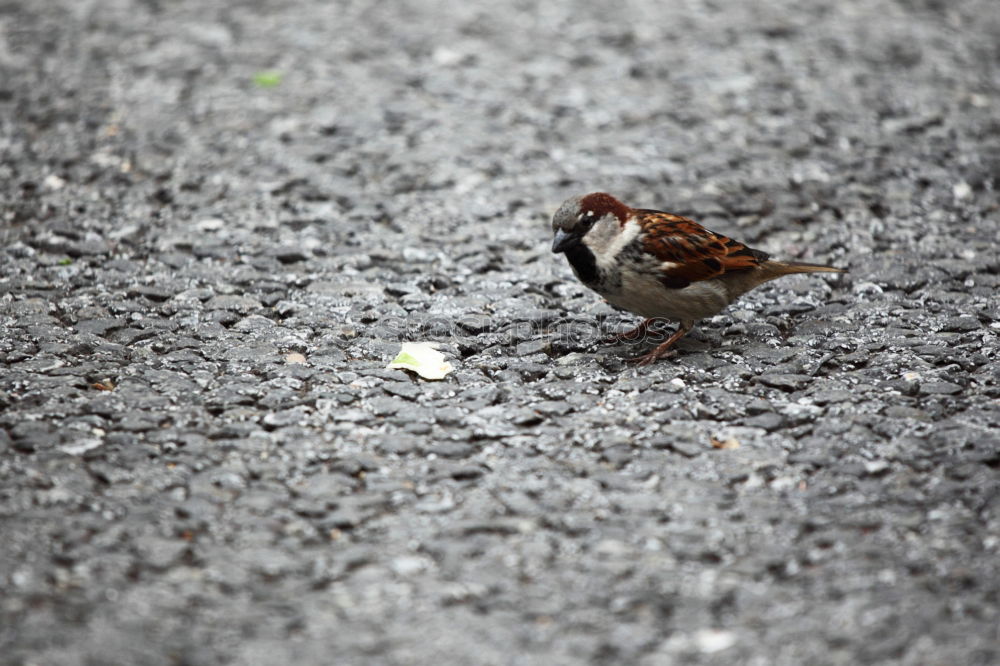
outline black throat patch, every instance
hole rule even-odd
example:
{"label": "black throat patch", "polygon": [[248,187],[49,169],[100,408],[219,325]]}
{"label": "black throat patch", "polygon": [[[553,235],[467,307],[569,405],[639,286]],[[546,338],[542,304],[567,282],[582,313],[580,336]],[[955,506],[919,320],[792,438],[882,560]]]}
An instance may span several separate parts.
{"label": "black throat patch", "polygon": [[581,242],[574,245],[566,250],[565,254],[578,277],[581,281],[588,285],[597,283],[599,275],[595,257],[592,251],[585,245]]}

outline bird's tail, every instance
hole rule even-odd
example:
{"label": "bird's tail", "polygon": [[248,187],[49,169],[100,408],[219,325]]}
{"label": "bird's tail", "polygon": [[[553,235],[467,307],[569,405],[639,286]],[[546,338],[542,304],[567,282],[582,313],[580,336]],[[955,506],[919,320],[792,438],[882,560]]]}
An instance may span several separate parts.
{"label": "bird's tail", "polygon": [[846,269],[837,268],[831,266],[801,262],[786,262],[769,260],[763,263],[760,267],[763,273],[764,281],[772,280],[787,275],[803,273],[827,272],[830,273],[847,273]]}
{"label": "bird's tail", "polygon": [[726,287],[731,300],[764,283],[786,275],[802,273],[824,272],[833,273],[846,273],[846,270],[830,266],[798,262],[785,262],[766,260],[751,271],[733,271],[725,274]]}

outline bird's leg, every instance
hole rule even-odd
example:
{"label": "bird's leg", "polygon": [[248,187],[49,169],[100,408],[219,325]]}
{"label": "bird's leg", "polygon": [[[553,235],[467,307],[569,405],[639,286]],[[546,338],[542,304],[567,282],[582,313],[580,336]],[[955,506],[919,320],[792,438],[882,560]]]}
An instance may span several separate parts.
{"label": "bird's leg", "polygon": [[604,339],[603,344],[613,344],[635,340],[640,338],[646,333],[648,329],[656,320],[655,318],[648,318],[641,322],[636,328],[626,332],[614,334]]}
{"label": "bird's leg", "polygon": [[634,362],[639,366],[646,366],[667,355],[674,353],[671,348],[675,343],[692,330],[693,326],[693,322],[681,322],[676,332],[664,342],[657,346],[650,352],[644,355],[629,360],[629,362]]}

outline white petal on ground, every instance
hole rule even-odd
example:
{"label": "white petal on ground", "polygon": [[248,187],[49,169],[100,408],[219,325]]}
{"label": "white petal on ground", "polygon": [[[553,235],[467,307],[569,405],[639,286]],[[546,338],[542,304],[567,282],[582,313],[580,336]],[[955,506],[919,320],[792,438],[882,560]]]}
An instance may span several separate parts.
{"label": "white petal on ground", "polygon": [[736,644],[736,637],[734,633],[727,631],[712,629],[704,629],[697,631],[694,635],[694,642],[700,652],[710,654],[725,650]]}
{"label": "white petal on ground", "polygon": [[435,349],[434,343],[408,343],[402,343],[402,348],[394,360],[388,365],[386,369],[403,369],[415,372],[426,379],[441,379],[454,370],[453,366],[445,359],[443,354]]}

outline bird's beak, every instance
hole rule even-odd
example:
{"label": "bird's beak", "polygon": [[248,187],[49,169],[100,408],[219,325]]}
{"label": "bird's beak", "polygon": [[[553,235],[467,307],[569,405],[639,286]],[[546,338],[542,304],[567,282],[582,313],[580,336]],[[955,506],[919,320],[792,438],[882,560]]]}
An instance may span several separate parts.
{"label": "bird's beak", "polygon": [[558,229],[555,234],[552,246],[552,253],[558,253],[563,252],[571,246],[579,242],[580,238],[578,235],[568,233],[562,229]]}

